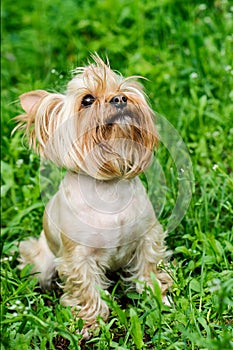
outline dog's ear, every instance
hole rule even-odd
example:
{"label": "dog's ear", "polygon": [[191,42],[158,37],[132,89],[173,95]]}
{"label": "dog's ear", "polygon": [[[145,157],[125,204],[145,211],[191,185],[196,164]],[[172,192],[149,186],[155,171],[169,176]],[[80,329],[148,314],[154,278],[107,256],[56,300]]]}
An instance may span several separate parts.
{"label": "dog's ear", "polygon": [[26,129],[26,133],[29,139],[29,146],[33,148],[38,151],[42,155],[44,155],[44,150],[47,142],[56,127],[57,116],[61,109],[64,103],[64,95],[55,93],[50,93],[46,91],[42,90],[36,90],[25,93],[20,96],[20,102],[22,107],[26,113],[15,118],[18,122],[16,129]]}
{"label": "dog's ear", "polygon": [[35,105],[43,98],[49,94],[47,91],[41,90],[35,90],[22,94],[20,97],[21,106],[27,114],[31,114],[30,113]]}

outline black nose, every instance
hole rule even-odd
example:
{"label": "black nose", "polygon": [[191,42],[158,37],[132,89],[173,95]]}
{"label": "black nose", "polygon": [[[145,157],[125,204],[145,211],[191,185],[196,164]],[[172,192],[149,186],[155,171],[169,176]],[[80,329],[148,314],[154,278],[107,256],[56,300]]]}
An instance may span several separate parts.
{"label": "black nose", "polygon": [[116,95],[118,96],[114,96],[110,101],[110,103],[114,105],[117,108],[125,108],[127,104],[127,97],[124,95]]}

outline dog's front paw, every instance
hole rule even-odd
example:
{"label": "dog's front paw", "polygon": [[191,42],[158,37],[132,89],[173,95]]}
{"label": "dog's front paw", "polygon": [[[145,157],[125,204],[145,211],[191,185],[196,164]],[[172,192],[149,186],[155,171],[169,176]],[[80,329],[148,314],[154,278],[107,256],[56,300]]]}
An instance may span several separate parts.
{"label": "dog's front paw", "polygon": [[137,284],[136,282],[136,288],[137,292],[141,294],[143,291],[145,287],[145,285],[151,288],[153,292],[154,288],[155,279],[160,291],[159,293],[161,296],[163,304],[168,306],[172,306],[172,299],[168,296],[166,294],[168,288],[172,286],[172,280],[169,274],[165,272],[161,271],[157,271],[157,272],[154,276],[148,277],[141,277],[141,278]]}
{"label": "dog's front paw", "polygon": [[77,306],[72,308],[72,312],[74,316],[76,319],[80,318],[84,321],[84,325],[82,329],[81,330],[77,330],[77,333],[82,335],[82,340],[86,340],[90,339],[94,331],[98,329],[100,325],[98,321],[99,316],[103,321],[106,321],[109,315],[109,310],[106,304],[101,300],[102,305],[98,310],[94,310],[94,306],[93,308],[88,310],[87,308],[81,308]]}
{"label": "dog's front paw", "polygon": [[108,319],[109,313],[109,309],[107,305],[103,300],[99,299],[97,303],[83,305],[82,307],[76,306],[72,308],[73,315],[77,318],[82,318],[85,322],[85,327],[88,328],[88,327],[95,328],[98,323],[97,320],[98,317],[101,317],[104,321]]}

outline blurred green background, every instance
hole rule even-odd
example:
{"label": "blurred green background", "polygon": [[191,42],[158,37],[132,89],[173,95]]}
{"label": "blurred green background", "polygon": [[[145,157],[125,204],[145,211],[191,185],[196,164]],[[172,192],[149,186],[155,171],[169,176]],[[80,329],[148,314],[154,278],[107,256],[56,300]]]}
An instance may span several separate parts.
{"label": "blurred green background", "polygon": [[[205,94],[208,98],[219,98],[224,105],[229,98],[232,57],[232,8],[227,1],[172,1],[168,0],[154,1],[98,1],[52,0],[32,2],[23,0],[19,2],[3,2],[2,11],[3,29],[2,62],[4,90],[13,90],[10,95],[6,95],[8,102],[14,101],[18,94],[28,89],[39,88],[61,89],[71,69],[86,63],[89,53],[96,51],[103,57],[107,54],[114,69],[121,71],[124,75],[135,74],[145,75],[151,82],[148,86],[149,94],[157,111],[165,115],[176,124],[180,123],[185,130],[185,134],[200,124],[201,120],[195,120],[189,112],[188,102],[197,106],[194,91],[198,98]],[[205,123],[222,122],[221,106],[212,106],[212,114],[205,117]],[[180,100],[183,96],[182,106]]]}

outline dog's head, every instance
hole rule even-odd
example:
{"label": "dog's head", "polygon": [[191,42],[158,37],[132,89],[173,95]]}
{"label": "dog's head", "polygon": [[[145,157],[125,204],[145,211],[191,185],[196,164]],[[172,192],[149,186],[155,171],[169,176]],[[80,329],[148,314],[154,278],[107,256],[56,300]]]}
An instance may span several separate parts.
{"label": "dog's head", "polygon": [[76,69],[74,78],[69,82],[66,94],[50,93],[40,90],[31,91],[20,96],[21,104],[26,114],[16,118],[21,126],[26,127],[30,145],[44,157],[63,167],[75,172],[83,172],[95,178],[103,180],[118,178],[132,178],[147,168],[151,161],[154,147],[157,145],[158,139],[154,124],[154,114],[147,102],[141,84],[136,81],[136,76],[125,78],[110,69],[109,64],[105,64],[96,54],[89,66]]}

